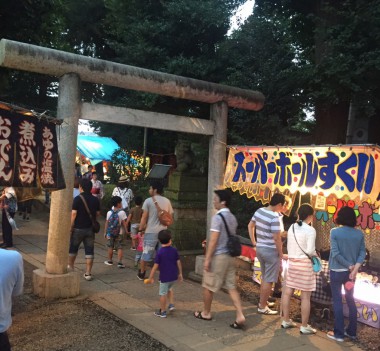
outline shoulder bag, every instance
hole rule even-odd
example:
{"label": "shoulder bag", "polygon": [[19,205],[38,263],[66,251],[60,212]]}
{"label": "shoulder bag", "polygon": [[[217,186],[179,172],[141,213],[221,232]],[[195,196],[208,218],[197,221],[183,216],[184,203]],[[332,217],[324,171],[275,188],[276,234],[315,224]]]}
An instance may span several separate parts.
{"label": "shoulder bag", "polygon": [[239,237],[236,235],[231,235],[230,233],[226,222],[225,219],[221,213],[218,213],[218,214],[222,219],[224,223],[227,233],[228,237],[227,246],[230,256],[235,257],[240,256],[241,254],[241,245]]}
{"label": "shoulder bag", "polygon": [[295,235],[295,230],[294,228],[295,224],[293,224],[293,229],[294,237],[296,241],[297,244],[303,253],[310,259],[312,263],[313,271],[316,273],[320,273],[322,270],[322,264],[321,260],[317,255],[311,256],[304,251],[299,244]]}
{"label": "shoulder bag", "polygon": [[100,230],[100,224],[92,215],[89,209],[86,201],[82,195],[79,195],[85,206],[87,212],[91,219],[92,223],[92,228],[94,233],[98,233]]}
{"label": "shoulder bag", "polygon": [[161,224],[165,226],[169,226],[173,224],[173,218],[171,214],[168,211],[161,209],[153,195],[153,197],[152,198],[155,205],[158,213],[158,217]]}

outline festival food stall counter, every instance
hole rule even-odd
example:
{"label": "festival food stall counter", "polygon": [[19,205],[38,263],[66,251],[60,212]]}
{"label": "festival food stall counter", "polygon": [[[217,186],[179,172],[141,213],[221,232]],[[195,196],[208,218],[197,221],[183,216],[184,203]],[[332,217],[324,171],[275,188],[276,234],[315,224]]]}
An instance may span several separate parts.
{"label": "festival food stall counter", "polygon": [[[224,185],[231,189],[265,204],[269,203],[272,193],[280,192],[293,198],[293,206],[297,209],[302,202],[310,202],[315,210],[315,216],[313,224],[317,232],[316,246],[317,250],[328,249],[330,245],[330,230],[336,226],[335,220],[339,209],[345,206],[353,207],[357,216],[357,227],[365,233],[366,248],[371,252],[380,252],[380,148],[376,145],[329,145],[325,146],[297,146],[275,147],[241,146],[229,147],[229,154],[224,179]],[[367,265],[366,271],[359,274],[356,281],[354,295],[358,308],[358,321],[380,328],[379,318],[380,308],[380,287],[378,280],[380,273],[379,267],[371,267]],[[317,278],[317,291],[313,293],[312,300],[320,303],[331,304],[331,299],[324,291],[325,281],[319,274]],[[254,265],[254,280],[260,282],[260,269],[257,259]],[[323,264],[325,276],[329,277],[328,262],[324,260]]]}

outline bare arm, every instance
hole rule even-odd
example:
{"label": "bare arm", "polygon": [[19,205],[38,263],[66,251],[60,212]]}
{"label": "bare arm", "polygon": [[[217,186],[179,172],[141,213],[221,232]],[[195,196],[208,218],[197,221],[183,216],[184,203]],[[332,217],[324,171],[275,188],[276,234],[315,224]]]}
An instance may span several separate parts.
{"label": "bare arm", "polygon": [[255,222],[254,222],[251,220],[248,225],[248,232],[252,243],[254,247],[255,247],[257,243],[256,242],[255,235],[254,237],[255,227]]}
{"label": "bare arm", "polygon": [[182,265],[180,260],[177,260],[178,273],[178,280],[182,282],[183,280],[182,269]]}
{"label": "bare arm", "polygon": [[132,214],[130,213],[125,221],[125,222],[126,225],[127,227],[130,222],[132,218]]}
{"label": "bare arm", "polygon": [[104,232],[104,236],[106,239],[106,234],[109,220],[108,222],[108,220],[105,221]]}
{"label": "bare arm", "polygon": [[153,266],[153,268],[151,270],[148,280],[148,282],[153,283],[154,281],[154,275],[157,270],[159,267],[159,266],[156,262]]}
{"label": "bare arm", "polygon": [[139,231],[143,231],[146,227],[148,218],[148,211],[143,211],[142,217],[140,221],[139,230]]}
{"label": "bare arm", "polygon": [[279,257],[281,259],[283,258],[282,247],[281,233],[280,232],[276,232],[278,233],[273,234],[273,236],[275,243],[277,251],[278,251]]}
{"label": "bare arm", "polygon": [[77,210],[72,210],[71,217],[71,228],[74,228],[74,224],[77,214]]}
{"label": "bare arm", "polygon": [[210,235],[209,244],[208,242],[206,253],[204,265],[204,270],[206,271],[210,271],[210,269],[211,259],[215,251],[219,237],[220,233],[215,231],[211,231]]}

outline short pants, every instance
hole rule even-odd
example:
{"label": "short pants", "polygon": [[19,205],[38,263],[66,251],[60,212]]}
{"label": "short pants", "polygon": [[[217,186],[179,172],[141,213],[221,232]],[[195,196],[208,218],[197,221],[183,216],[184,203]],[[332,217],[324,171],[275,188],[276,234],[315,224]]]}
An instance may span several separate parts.
{"label": "short pants", "polygon": [[108,237],[107,235],[107,247],[109,248],[122,249],[123,243],[123,236],[121,235],[117,235],[119,236],[112,236]]}
{"label": "short pants", "polygon": [[173,282],[166,282],[164,283],[160,282],[159,289],[159,295],[162,296],[166,296],[168,293],[172,288],[175,283],[175,281],[171,281]]}
{"label": "short pants", "polygon": [[137,233],[138,233],[139,223],[134,223],[136,224],[131,224],[131,237],[132,239],[136,239]]}
{"label": "short pants", "polygon": [[235,264],[235,259],[228,254],[213,255],[210,267],[211,267],[209,272],[203,271],[203,277],[202,286],[207,289],[213,292],[217,292],[219,290],[223,287],[228,290],[235,289],[235,279],[236,281],[235,272],[236,271]]}
{"label": "short pants", "polygon": [[141,259],[146,262],[152,261],[153,260],[158,242],[158,235],[153,233],[145,233],[144,237],[143,246],[143,253]]}
{"label": "short pants", "polygon": [[281,267],[281,261],[279,258],[277,249],[271,248],[260,247],[256,249],[256,254],[258,259],[260,263],[262,279],[265,282],[269,283],[273,283],[277,282]]}
{"label": "short pants", "polygon": [[85,258],[94,258],[94,244],[95,234],[92,229],[92,227],[83,229],[74,228],[74,229],[71,235],[70,241],[69,256],[76,256],[80,245],[83,241],[85,252]]}

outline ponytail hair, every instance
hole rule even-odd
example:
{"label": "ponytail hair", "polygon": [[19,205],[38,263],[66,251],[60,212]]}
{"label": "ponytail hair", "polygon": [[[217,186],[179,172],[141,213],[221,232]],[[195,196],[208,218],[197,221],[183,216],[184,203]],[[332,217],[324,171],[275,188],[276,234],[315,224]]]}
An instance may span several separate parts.
{"label": "ponytail hair", "polygon": [[297,212],[298,217],[297,224],[300,226],[302,226],[303,221],[308,217],[311,215],[313,215],[314,211],[313,207],[309,204],[307,203],[303,203],[299,208]]}

